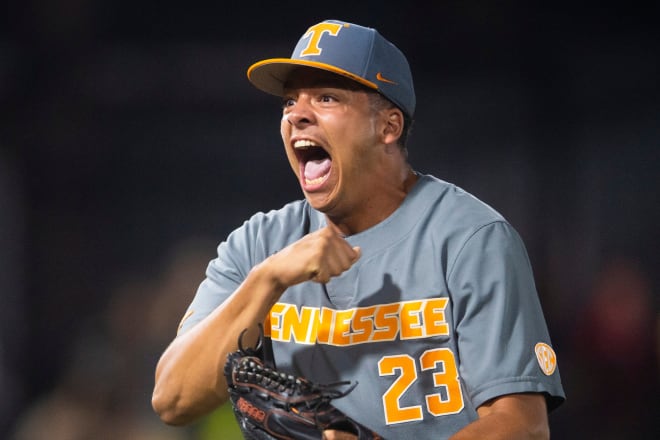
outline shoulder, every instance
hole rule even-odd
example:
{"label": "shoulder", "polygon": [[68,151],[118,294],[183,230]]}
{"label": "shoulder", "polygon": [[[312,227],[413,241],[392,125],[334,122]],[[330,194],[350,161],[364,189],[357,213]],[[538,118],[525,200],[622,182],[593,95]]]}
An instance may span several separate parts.
{"label": "shoulder", "polygon": [[277,209],[256,212],[239,227],[231,233],[229,239],[238,238],[243,241],[248,241],[261,244],[268,247],[279,248],[319,227],[318,225],[322,222],[322,214],[312,209],[305,200],[298,200],[289,203]]}
{"label": "shoulder", "polygon": [[244,222],[243,227],[276,229],[280,228],[285,229],[300,227],[306,223],[311,222],[319,213],[313,210],[305,200],[297,200],[286,204],[279,208],[266,211],[260,211],[253,214],[249,219]]}
{"label": "shoulder", "polygon": [[470,229],[474,231],[486,225],[496,222],[506,222],[505,218],[494,208],[471,193],[454,184],[440,179],[431,175],[422,175],[418,183],[420,185],[417,197],[419,198],[422,204],[428,207],[429,215],[435,218],[443,224],[443,229]]}
{"label": "shoulder", "polygon": [[301,200],[289,203],[277,209],[256,212],[231,232],[217,247],[217,257],[214,261],[217,267],[223,266],[223,270],[227,270],[227,267],[240,268],[239,272],[244,276],[251,267],[308,233],[313,225],[320,221],[315,218],[320,214],[309,207],[305,200]]}
{"label": "shoulder", "polygon": [[491,246],[500,249],[519,248],[521,244],[517,233],[514,228],[497,210],[467,191],[456,185],[426,174],[420,178],[416,204],[420,208],[418,221],[422,227],[418,228],[424,235],[424,240],[428,240],[446,256],[449,272],[461,255],[471,255],[473,248],[478,255]]}

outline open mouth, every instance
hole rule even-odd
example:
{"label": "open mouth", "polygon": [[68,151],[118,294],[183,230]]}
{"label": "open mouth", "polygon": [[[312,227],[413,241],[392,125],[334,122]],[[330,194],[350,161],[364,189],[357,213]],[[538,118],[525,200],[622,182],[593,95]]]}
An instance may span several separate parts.
{"label": "open mouth", "polygon": [[327,179],[330,173],[332,163],[332,159],[326,150],[312,141],[308,140],[299,140],[294,143],[295,152],[301,168],[301,179],[306,187],[314,187],[319,185]]}

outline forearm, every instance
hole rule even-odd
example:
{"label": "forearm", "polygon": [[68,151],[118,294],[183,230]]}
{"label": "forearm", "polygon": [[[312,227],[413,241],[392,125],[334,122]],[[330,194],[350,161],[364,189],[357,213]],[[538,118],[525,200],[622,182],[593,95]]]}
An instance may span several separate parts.
{"label": "forearm", "polygon": [[266,267],[257,265],[250,273],[244,282],[227,300],[202,321],[184,334],[177,337],[164,352],[157,365],[152,405],[163,421],[169,424],[180,425],[189,423],[206,414],[227,400],[228,395],[224,376],[222,372],[228,353],[236,350],[239,335],[246,328],[251,329],[244,341],[245,346],[254,344],[258,335],[257,324],[263,321],[273,302],[281,295],[283,288],[273,281]]}
{"label": "forearm", "polygon": [[484,417],[470,424],[450,438],[450,440],[473,440],[477,439],[498,440],[546,440],[550,436],[542,429],[536,429],[526,426],[520,426],[515,423],[509,423],[505,419],[497,417]]}
{"label": "forearm", "polygon": [[245,346],[254,345],[258,336],[258,324],[263,322],[268,312],[284,291],[290,286],[310,280],[324,282],[350,268],[360,255],[359,248],[352,248],[335,228],[326,227],[307,235],[266,259],[252,269],[244,281],[233,294],[207,317],[184,334],[177,337],[164,352],[156,368],[156,380],[152,402],[154,409],[166,423],[179,425],[190,423],[227,400],[227,386],[222,372],[228,354],[236,350],[239,336],[246,329],[250,329],[243,342]]}
{"label": "forearm", "polygon": [[478,408],[479,418],[452,436],[449,440],[468,440],[472,439],[503,440],[546,440],[550,437],[544,396],[537,394],[515,394],[513,395],[505,396]]}

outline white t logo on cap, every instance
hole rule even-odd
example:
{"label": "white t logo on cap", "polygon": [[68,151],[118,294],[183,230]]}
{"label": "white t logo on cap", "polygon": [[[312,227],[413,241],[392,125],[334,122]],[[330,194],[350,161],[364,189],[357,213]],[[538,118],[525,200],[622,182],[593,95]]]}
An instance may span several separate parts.
{"label": "white t logo on cap", "polygon": [[323,50],[319,47],[319,43],[324,33],[334,36],[337,36],[343,25],[342,24],[321,22],[310,27],[303,37],[311,36],[307,45],[301,52],[299,56],[307,56],[320,55]]}

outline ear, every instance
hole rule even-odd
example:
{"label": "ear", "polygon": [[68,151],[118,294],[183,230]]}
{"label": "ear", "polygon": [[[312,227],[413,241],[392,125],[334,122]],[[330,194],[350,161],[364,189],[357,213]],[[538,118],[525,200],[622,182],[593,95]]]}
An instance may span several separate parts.
{"label": "ear", "polygon": [[393,107],[383,111],[384,116],[383,139],[385,144],[391,144],[396,143],[402,134],[404,126],[404,117],[401,110],[396,107]]}

